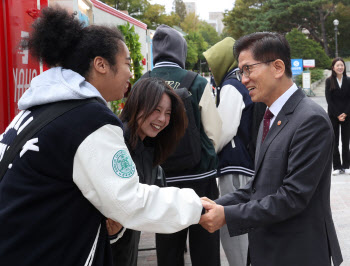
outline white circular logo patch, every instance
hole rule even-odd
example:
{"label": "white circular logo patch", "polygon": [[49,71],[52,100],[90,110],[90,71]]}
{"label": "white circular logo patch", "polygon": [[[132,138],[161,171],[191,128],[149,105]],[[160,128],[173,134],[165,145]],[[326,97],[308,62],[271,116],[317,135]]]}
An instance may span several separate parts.
{"label": "white circular logo patch", "polygon": [[124,150],[119,150],[114,156],[112,160],[112,166],[114,171],[119,177],[124,178],[128,178],[132,177],[135,172],[135,166],[129,154]]}

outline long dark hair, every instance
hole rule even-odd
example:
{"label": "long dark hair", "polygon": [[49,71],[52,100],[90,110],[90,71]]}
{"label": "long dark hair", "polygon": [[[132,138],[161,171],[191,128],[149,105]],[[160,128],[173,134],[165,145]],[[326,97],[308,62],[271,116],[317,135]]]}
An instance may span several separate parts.
{"label": "long dark hair", "polygon": [[50,67],[60,66],[64,68],[72,70],[87,78],[90,71],[91,63],[96,56],[100,56],[107,60],[116,73],[116,56],[120,51],[120,42],[124,42],[124,38],[120,32],[116,27],[112,28],[105,26],[91,25],[87,27],[75,17],[75,14],[71,14],[66,10],[58,6],[53,7],[48,7],[43,9],[39,18],[33,23],[29,38],[25,39],[21,44],[22,48],[29,49],[31,54],[34,58],[41,59]]}
{"label": "long dark hair", "polygon": [[337,88],[337,83],[336,78],[337,80],[337,75],[333,68],[334,68],[334,65],[339,61],[340,61],[344,64],[343,81],[344,82],[346,82],[346,76],[347,78],[346,71],[346,65],[344,61],[341,57],[335,57],[337,58],[333,59],[331,67],[331,76],[329,77],[330,79],[330,90],[333,90]]}
{"label": "long dark hair", "polygon": [[148,118],[157,107],[164,93],[168,95],[171,100],[171,113],[169,125],[166,127],[153,138],[155,149],[153,164],[154,166],[160,164],[165,161],[168,156],[174,151],[179,141],[184,134],[188,123],[184,105],[181,99],[165,81],[159,78],[150,77],[139,80],[132,89],[129,95],[124,108],[120,116],[121,122],[126,122],[130,132],[129,143],[131,149],[135,149],[138,141],[138,135],[141,130],[139,126]]}

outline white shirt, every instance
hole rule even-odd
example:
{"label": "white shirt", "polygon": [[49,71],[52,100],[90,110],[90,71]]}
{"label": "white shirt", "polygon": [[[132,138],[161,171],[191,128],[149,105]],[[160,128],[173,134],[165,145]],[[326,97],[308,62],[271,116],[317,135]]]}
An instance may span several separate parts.
{"label": "white shirt", "polygon": [[336,79],[338,83],[339,87],[340,88],[341,88],[343,79],[343,75],[340,80],[337,78]]}
{"label": "white shirt", "polygon": [[269,107],[269,109],[272,113],[274,115],[270,122],[270,129],[275,119],[276,118],[283,107],[284,105],[288,100],[294,92],[298,90],[298,88],[294,82],[293,85],[283,94]]}

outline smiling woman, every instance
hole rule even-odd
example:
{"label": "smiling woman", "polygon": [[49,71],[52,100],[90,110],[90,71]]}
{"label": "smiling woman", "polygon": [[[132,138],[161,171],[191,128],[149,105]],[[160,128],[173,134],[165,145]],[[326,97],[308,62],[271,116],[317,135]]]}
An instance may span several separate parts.
{"label": "smiling woman", "polygon": [[[166,181],[160,182],[166,178],[159,179],[162,171],[159,165],[173,152],[180,139],[184,134],[187,124],[187,117],[185,113],[185,108],[181,100],[174,91],[164,80],[157,78],[144,78],[137,82],[131,91],[120,117],[124,125],[124,136],[129,150],[139,175],[139,181],[146,184],[164,186]],[[112,249],[114,265],[123,266],[130,266],[137,265],[138,245],[140,237],[140,232],[138,231],[127,229],[122,237],[116,242],[112,244]],[[109,230],[110,235],[116,234],[113,230]],[[108,221],[112,225],[116,223],[111,220]]]}
{"label": "smiling woman", "polygon": [[131,91],[120,118],[125,125],[130,135],[128,142],[132,150],[136,148],[137,144],[140,140],[147,141],[146,137],[155,138],[151,141],[154,143],[155,153],[153,165],[161,164],[174,150],[178,142],[183,135],[187,126],[187,118],[182,100],[177,95],[174,91],[164,80],[157,78],[146,78],[140,80]]}
{"label": "smiling woman", "polygon": [[[333,60],[331,65],[332,73],[330,77],[326,81],[325,93],[328,106],[328,114],[332,124],[335,136],[335,143],[333,153],[333,169],[334,167],[333,175],[346,174],[350,174],[350,154],[349,147],[350,125],[350,121],[349,117],[350,111],[350,107],[349,103],[350,99],[350,81],[346,74],[346,68],[344,60],[338,57]],[[339,140],[341,137],[342,149],[341,156],[339,149]]]}

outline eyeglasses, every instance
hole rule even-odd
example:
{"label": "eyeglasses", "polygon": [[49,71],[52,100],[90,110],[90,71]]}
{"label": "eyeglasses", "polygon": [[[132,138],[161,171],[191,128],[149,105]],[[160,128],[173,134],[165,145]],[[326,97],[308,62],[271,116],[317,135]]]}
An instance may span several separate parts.
{"label": "eyeglasses", "polygon": [[241,78],[243,75],[248,78],[250,75],[250,67],[261,64],[266,64],[274,61],[276,60],[268,60],[270,61],[261,62],[249,65],[244,65],[238,72]]}

